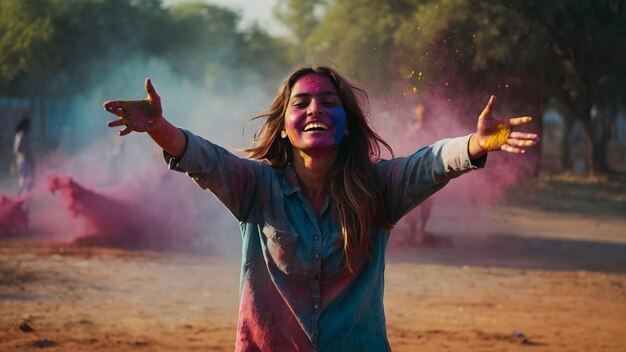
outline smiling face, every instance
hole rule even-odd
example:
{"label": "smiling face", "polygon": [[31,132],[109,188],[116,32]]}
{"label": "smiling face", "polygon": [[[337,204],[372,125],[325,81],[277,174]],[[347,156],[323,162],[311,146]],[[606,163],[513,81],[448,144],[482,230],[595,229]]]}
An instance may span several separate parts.
{"label": "smiling face", "polygon": [[336,88],[329,79],[320,75],[310,74],[299,78],[293,86],[287,109],[285,113],[285,124],[282,138],[288,137],[294,149],[306,152],[321,151],[332,151],[336,150],[343,138],[348,132],[346,121],[346,114]]}

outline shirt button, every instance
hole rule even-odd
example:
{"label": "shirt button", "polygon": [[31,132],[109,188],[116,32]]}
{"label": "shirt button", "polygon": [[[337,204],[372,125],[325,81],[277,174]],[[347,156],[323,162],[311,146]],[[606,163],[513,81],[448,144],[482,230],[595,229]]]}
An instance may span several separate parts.
{"label": "shirt button", "polygon": [[315,258],[319,258],[320,257],[319,253],[315,253],[314,257],[315,255]]}
{"label": "shirt button", "polygon": [[318,303],[317,305],[316,303],[314,306],[315,309],[318,309],[319,307]]}
{"label": "shirt button", "polygon": [[314,240],[316,241],[320,238],[318,236],[314,236]]}

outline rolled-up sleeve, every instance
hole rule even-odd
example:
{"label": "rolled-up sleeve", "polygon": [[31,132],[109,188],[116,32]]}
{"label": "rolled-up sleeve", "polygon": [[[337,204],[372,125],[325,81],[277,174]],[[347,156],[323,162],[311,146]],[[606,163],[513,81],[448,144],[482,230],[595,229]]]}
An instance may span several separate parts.
{"label": "rolled-up sleeve", "polygon": [[440,140],[432,145],[421,149],[409,156],[380,161],[376,166],[380,178],[385,191],[388,215],[393,224],[427,198],[442,188],[452,179],[470,171],[484,167],[486,160],[486,155],[473,163],[468,152],[468,145],[471,135],[462,137]]}

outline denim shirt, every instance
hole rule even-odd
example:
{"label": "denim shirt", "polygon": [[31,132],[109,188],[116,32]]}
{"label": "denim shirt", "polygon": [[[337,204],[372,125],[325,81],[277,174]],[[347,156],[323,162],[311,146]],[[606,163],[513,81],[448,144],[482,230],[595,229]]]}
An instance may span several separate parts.
{"label": "denim shirt", "polygon": [[[239,221],[243,239],[240,284],[240,304],[235,351],[389,351],[383,303],[385,252],[390,230],[378,227],[370,228],[370,235],[372,239],[371,260],[361,260],[352,273],[347,271],[343,262],[343,238],[333,212],[334,203],[328,195],[318,218],[304,196],[293,167],[278,169],[258,161],[241,158],[206,140],[185,131],[187,149],[179,160],[164,153],[170,169],[186,172],[200,187],[211,190]],[[383,187],[388,213],[393,224],[422,201],[444,186],[449,180],[466,172],[484,165],[485,157],[475,166],[469,159],[467,148],[470,135],[441,141],[419,150],[411,156],[376,162],[375,168]]]}

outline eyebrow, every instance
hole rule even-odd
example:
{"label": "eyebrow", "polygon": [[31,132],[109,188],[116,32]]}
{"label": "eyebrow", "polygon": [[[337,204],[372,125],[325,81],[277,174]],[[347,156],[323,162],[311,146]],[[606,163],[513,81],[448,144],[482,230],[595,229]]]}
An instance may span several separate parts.
{"label": "eyebrow", "polygon": [[316,94],[308,93],[299,93],[292,96],[292,98],[309,97],[314,95],[325,96],[337,96],[339,95],[335,92],[331,91],[322,91]]}

